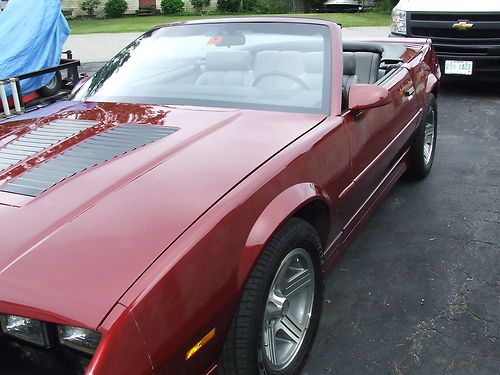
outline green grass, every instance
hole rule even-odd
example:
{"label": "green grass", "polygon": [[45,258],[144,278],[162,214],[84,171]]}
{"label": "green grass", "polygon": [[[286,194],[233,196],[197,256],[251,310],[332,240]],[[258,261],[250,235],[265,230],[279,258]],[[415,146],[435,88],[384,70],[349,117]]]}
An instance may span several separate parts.
{"label": "green grass", "polygon": [[[179,16],[175,17],[169,16],[152,16],[140,17],[132,16],[116,19],[80,19],[70,20],[69,24],[73,34],[106,33],[135,32],[143,32],[148,30],[157,25],[173,22],[204,18],[219,18],[223,16],[192,16]],[[386,26],[390,24],[390,17],[389,15],[372,12],[367,12],[363,13],[332,13],[310,14],[295,14],[292,16],[301,16],[319,18],[335,21],[341,23],[343,27],[366,26]]]}

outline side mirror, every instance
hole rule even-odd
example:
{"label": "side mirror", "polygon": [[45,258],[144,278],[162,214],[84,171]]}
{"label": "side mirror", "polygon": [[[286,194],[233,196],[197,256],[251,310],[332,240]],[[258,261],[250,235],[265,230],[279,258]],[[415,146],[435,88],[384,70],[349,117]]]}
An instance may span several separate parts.
{"label": "side mirror", "polygon": [[348,108],[351,110],[360,110],[378,107],[386,105],[391,102],[391,97],[390,92],[386,89],[382,87],[370,84],[352,84],[349,90],[348,99]]}

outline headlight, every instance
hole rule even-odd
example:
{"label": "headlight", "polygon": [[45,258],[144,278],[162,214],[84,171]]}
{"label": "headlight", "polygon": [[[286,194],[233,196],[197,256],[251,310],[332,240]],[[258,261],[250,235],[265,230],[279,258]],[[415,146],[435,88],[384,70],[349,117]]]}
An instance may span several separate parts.
{"label": "headlight", "polygon": [[77,327],[69,326],[63,326],[59,325],[58,328],[59,341],[61,344],[92,355],[95,351],[100,341],[101,337],[99,333],[95,331]]}
{"label": "headlight", "polygon": [[392,19],[391,30],[393,33],[402,34],[406,34],[407,32],[406,19],[406,11],[401,10],[393,9],[392,14]]}
{"label": "headlight", "polygon": [[1,315],[0,317],[2,330],[4,333],[40,346],[46,347],[50,347],[46,324],[37,320],[13,315]]}

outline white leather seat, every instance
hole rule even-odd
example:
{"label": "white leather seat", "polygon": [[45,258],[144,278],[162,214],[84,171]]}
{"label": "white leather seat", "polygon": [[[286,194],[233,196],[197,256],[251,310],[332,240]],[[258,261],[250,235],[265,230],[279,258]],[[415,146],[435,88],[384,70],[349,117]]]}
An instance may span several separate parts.
{"label": "white leather seat", "polygon": [[308,87],[309,89],[314,90],[322,90],[323,84],[324,56],[322,52],[311,52],[305,54],[305,72],[300,77]]}
{"label": "white leather seat", "polygon": [[236,50],[226,51],[212,51],[207,53],[206,59],[205,70],[196,80],[196,84],[201,85],[238,86],[251,86],[253,82],[253,75],[251,69],[251,56],[248,51]]}

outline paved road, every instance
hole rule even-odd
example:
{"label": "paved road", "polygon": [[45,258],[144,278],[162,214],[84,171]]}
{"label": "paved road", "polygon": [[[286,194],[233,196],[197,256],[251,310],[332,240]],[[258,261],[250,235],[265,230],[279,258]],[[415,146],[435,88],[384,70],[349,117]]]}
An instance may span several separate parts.
{"label": "paved road", "polygon": [[[70,35],[64,46],[64,50],[72,50],[75,58],[84,63],[95,62],[102,62],[107,61],[134,39],[138,37],[142,33],[102,33],[100,34]],[[343,29],[343,35],[345,38],[373,37],[384,37],[388,35],[390,31],[390,27],[356,27]]]}
{"label": "paved road", "polygon": [[425,375],[444,374],[500,375],[500,91],[480,86],[445,84],[439,99],[439,133],[434,167],[428,178],[422,182],[400,181],[366,225],[327,281],[323,314],[319,332],[308,363],[303,375],[345,375],[394,374]]}

